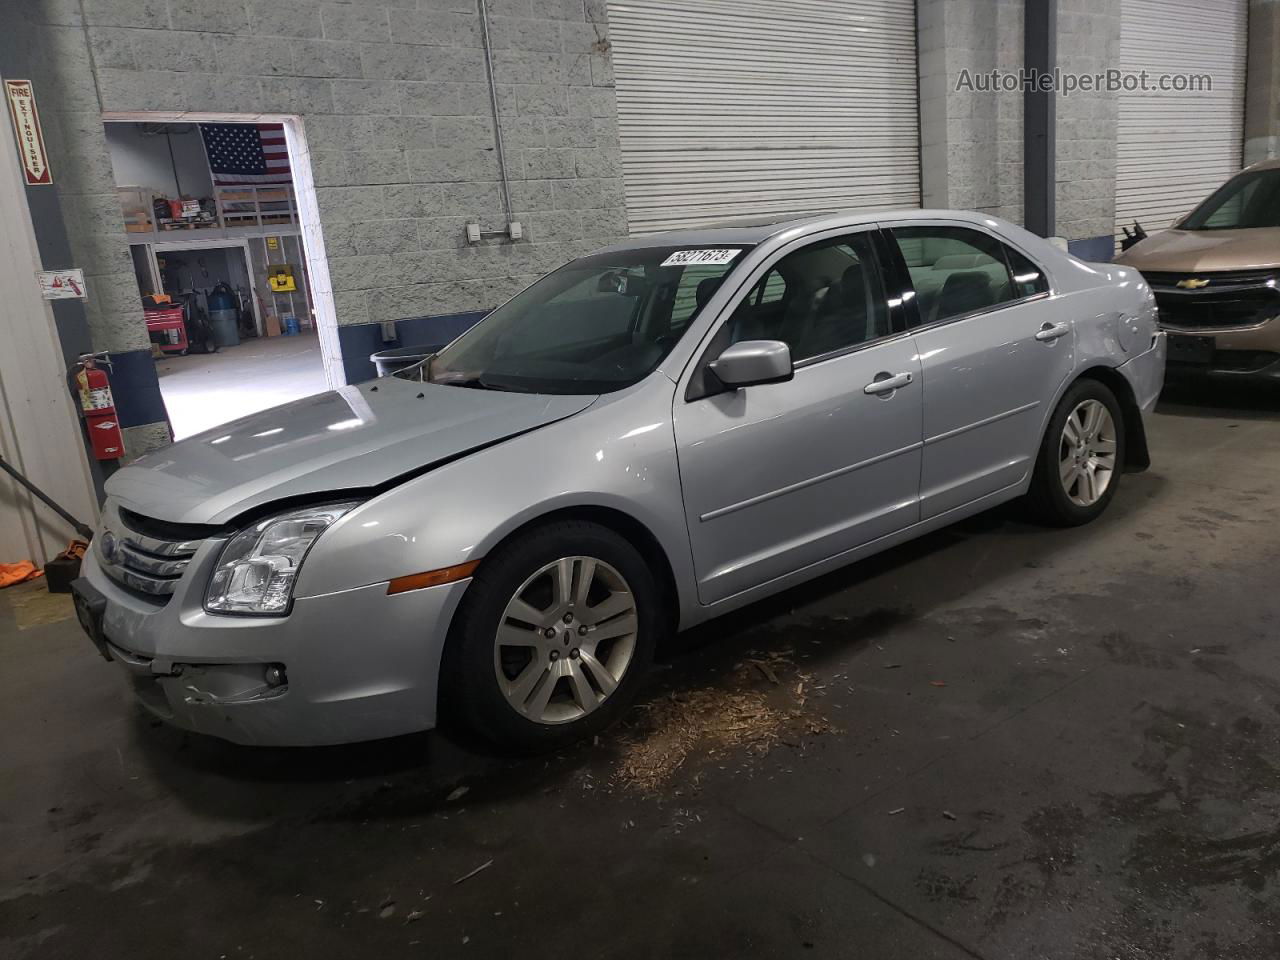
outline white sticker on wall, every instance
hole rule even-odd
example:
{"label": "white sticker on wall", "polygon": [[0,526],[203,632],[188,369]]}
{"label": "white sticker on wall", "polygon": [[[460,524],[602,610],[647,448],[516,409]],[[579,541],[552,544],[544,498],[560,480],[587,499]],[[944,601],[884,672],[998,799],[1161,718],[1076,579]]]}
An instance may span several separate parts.
{"label": "white sticker on wall", "polygon": [[730,249],[702,249],[677,251],[664,260],[661,266],[715,265],[722,265],[730,263],[742,250],[731,247]]}
{"label": "white sticker on wall", "polygon": [[83,271],[77,268],[38,272],[37,276],[43,298],[47,300],[69,298],[86,299],[86,291]]}

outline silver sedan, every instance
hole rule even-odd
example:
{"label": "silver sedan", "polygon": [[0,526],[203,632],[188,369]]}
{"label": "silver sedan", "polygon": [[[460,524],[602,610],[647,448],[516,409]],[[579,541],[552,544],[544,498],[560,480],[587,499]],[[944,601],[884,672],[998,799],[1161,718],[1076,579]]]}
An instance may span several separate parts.
{"label": "silver sedan", "polygon": [[1165,366],[1153,295],[1134,269],[1079,261],[1018,227],[975,213],[912,211],[828,216],[782,223],[637,237],[567,264],[526,289],[429,360],[392,378],[339,389],[249,417],[155,453],[112,477],[101,527],[75,590],[79,616],[100,652],[120,665],[148,709],[178,725],[247,744],[331,744],[430,729],[445,714],[502,743],[537,750],[595,733],[619,716],[642,683],[658,639],[1013,498],[1026,496],[1049,523],[1085,524],[1106,509],[1124,473],[1148,466],[1143,416],[1156,402]]}

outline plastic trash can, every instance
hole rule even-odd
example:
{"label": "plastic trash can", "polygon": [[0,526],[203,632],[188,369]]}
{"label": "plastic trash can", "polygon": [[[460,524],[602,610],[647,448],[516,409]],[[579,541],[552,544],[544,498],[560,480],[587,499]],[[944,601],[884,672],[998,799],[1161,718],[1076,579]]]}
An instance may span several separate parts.
{"label": "plastic trash can", "polygon": [[411,366],[433,355],[441,349],[444,344],[431,344],[400,347],[379,351],[370,355],[370,360],[375,366],[379,378],[387,376],[397,371]]}
{"label": "plastic trash can", "polygon": [[240,342],[238,327],[239,312],[236,307],[236,299],[229,286],[219,282],[207,296],[208,312],[213,341],[219,347],[237,346]]}

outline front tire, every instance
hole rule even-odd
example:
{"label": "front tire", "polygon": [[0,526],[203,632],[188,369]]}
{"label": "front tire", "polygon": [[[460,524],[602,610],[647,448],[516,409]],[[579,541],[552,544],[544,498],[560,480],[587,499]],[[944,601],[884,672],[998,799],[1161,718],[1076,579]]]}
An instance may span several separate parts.
{"label": "front tire", "polygon": [[1045,522],[1060,526],[1075,526],[1091,522],[1104,511],[1116,492],[1125,461],[1125,439],[1123,414],[1115,395],[1104,383],[1085,377],[1073,384],[1062,398],[1050,419],[1037,459],[1029,498],[1037,513]]}
{"label": "front tire", "polygon": [[666,624],[661,593],[645,560],[631,544],[608,528],[584,521],[561,521],[539,527],[502,546],[484,562],[472,580],[451,627],[441,680],[442,697],[449,712],[475,734],[497,745],[527,751],[551,750],[599,732],[614,722],[632,701],[647,672],[658,637]]}

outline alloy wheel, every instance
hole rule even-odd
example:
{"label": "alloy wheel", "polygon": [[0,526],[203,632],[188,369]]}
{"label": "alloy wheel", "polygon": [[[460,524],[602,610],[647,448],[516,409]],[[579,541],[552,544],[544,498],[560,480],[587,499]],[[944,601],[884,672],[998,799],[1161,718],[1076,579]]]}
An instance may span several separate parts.
{"label": "alloy wheel", "polygon": [[494,641],[494,666],[499,687],[512,708],[536,723],[555,724],[575,721],[598,709],[616,690],[631,662],[635,650],[639,620],[635,598],[624,577],[611,565],[590,556],[563,557],[540,568],[519,587],[504,609]]}
{"label": "alloy wheel", "polygon": [[1059,455],[1059,472],[1064,491],[1071,502],[1079,507],[1090,507],[1101,499],[1110,485],[1116,468],[1117,442],[1115,421],[1106,405],[1096,399],[1085,399],[1077,405],[1067,417],[1060,440]]}

